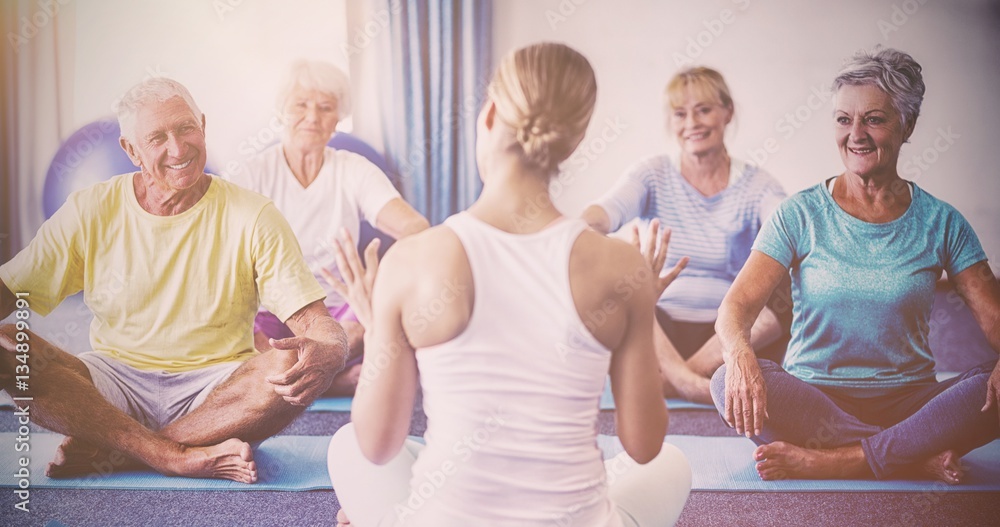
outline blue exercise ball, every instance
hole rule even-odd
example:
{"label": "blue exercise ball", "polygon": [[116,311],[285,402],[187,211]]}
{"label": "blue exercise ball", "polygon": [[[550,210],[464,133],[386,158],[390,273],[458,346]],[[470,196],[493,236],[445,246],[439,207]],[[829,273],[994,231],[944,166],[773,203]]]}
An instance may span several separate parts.
{"label": "blue exercise ball", "polygon": [[[356,136],[345,132],[336,132],[328,142],[328,146],[335,149],[349,151],[363,156],[383,171],[395,186],[399,187],[399,181],[389,169],[386,159],[369,144]],[[360,223],[358,247],[363,250],[374,238],[378,238],[382,241],[379,250],[379,256],[382,257],[395,240],[366,221]]]}
{"label": "blue exercise ball", "polygon": [[381,170],[395,183],[394,179],[390,172],[385,158],[366,142],[354,135],[344,132],[336,132],[328,142],[327,145],[335,149],[350,151],[361,155],[377,166]]}
{"label": "blue exercise ball", "polygon": [[119,144],[120,130],[116,120],[107,119],[94,122],[86,125],[70,136],[58,149],[48,169],[43,190],[43,210],[46,218],[50,217],[66,200],[71,193],[123,173],[135,171],[136,168]]}
{"label": "blue exercise ball", "polygon": [[[46,218],[51,217],[59,207],[63,205],[70,194],[86,187],[109,179],[120,174],[133,172],[137,169],[120,145],[120,129],[116,119],[102,119],[84,126],[70,136],[60,147],[54,156],[47,172],[43,189],[43,211]],[[206,172],[213,173],[207,167]]]}

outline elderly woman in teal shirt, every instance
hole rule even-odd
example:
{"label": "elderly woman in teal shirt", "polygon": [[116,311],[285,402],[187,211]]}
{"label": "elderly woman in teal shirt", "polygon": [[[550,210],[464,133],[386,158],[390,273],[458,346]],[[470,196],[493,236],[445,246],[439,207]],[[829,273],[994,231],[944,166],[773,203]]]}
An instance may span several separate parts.
{"label": "elderly woman in teal shirt", "polygon": [[[963,476],[959,457],[999,436],[1000,371],[994,359],[945,382],[937,382],[927,338],[935,283],[944,271],[968,305],[995,350],[1000,350],[1000,289],[975,232],[957,210],[897,175],[898,152],[913,130],[925,90],[920,67],[909,55],[890,48],[855,55],[834,81],[836,139],[846,171],[786,200],[762,229],[751,256],[721,305],[717,326],[726,362],[712,378],[713,399],[725,421],[759,445],[753,454],[762,479],[794,478],[929,477],[957,485]],[[750,326],[784,273],[791,273],[793,300],[792,337],[782,370],[776,363],[755,359],[749,340]]]}

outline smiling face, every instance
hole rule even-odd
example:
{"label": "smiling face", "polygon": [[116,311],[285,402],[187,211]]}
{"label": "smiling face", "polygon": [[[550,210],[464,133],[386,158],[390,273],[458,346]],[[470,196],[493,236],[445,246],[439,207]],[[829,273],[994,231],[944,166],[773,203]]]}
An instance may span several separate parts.
{"label": "smiling face", "polygon": [[718,97],[711,96],[703,90],[696,89],[690,85],[685,88],[683,97],[674,104],[670,104],[668,121],[671,132],[677,140],[683,153],[693,155],[702,155],[716,151],[724,151],[724,132],[733,115],[732,108],[723,105]]}
{"label": "smiling face", "polygon": [[836,93],[834,114],[837,145],[846,170],[865,179],[882,175],[895,176],[900,148],[910,132],[902,127],[900,114],[893,105],[890,96],[876,86],[868,85],[844,85]]}
{"label": "smiling face", "polygon": [[197,116],[181,97],[176,96],[162,102],[148,104],[138,110],[135,115],[134,142],[122,137],[121,144],[133,162],[163,190],[180,191],[194,187],[205,176],[206,150],[204,128],[205,123],[204,116]]}
{"label": "smiling face", "polygon": [[338,100],[331,94],[317,90],[297,87],[291,91],[283,106],[282,113],[285,128],[283,144],[287,147],[295,147],[303,149],[312,149],[323,148],[333,135],[339,121]]}

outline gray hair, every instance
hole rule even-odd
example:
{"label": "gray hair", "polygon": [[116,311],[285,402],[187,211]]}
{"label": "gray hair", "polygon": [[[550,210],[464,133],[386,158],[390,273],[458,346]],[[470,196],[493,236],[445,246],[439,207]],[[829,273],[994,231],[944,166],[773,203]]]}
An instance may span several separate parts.
{"label": "gray hair", "polygon": [[874,85],[889,95],[895,109],[900,113],[903,129],[913,126],[917,120],[925,91],[925,86],[921,72],[922,68],[909,54],[895,49],[878,46],[870,52],[862,50],[858,52],[847,62],[833,81],[832,88],[835,94],[843,85]]}
{"label": "gray hair", "polygon": [[190,109],[199,120],[203,115],[190,93],[180,82],[164,77],[153,77],[143,81],[129,89],[115,104],[114,110],[117,115],[122,137],[133,143],[137,142],[135,127],[136,116],[140,108],[152,102],[163,102],[175,97],[179,97],[186,102]]}
{"label": "gray hair", "polygon": [[348,77],[342,70],[327,62],[319,61],[297,60],[290,67],[278,96],[277,102],[279,113],[295,89],[300,88],[319,91],[330,95],[337,99],[337,112],[340,119],[348,117],[351,112],[350,82]]}

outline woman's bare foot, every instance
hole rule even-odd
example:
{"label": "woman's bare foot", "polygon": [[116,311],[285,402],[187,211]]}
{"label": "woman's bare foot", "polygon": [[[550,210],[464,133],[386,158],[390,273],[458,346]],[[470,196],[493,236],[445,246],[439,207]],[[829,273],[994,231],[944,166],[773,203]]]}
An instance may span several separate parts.
{"label": "woman's bare foot", "polygon": [[780,441],[756,447],[754,454],[758,473],[763,480],[800,479],[841,479],[872,476],[860,445],[856,445],[831,449],[808,449]]}
{"label": "woman's bare foot", "polygon": [[183,447],[180,457],[175,459],[165,461],[162,467],[151,464],[153,468],[166,475],[175,476],[194,477],[224,479],[245,483],[253,483],[257,481],[258,475],[250,444],[234,438],[209,447]]}
{"label": "woman's bare foot", "polygon": [[46,475],[51,478],[68,478],[94,474],[106,475],[125,470],[141,468],[143,465],[125,456],[119,452],[114,452],[99,448],[85,441],[72,437],[66,437],[57,449],[55,457],[46,469]]}
{"label": "woman's bare foot", "polygon": [[911,470],[907,470],[902,473],[904,477],[919,479],[924,479],[929,478],[940,481],[950,485],[956,485],[960,483],[965,474],[960,462],[960,458],[953,450],[948,450],[938,454],[915,466]]}
{"label": "woman's bare foot", "polygon": [[324,396],[335,397],[346,397],[353,396],[355,392],[360,378],[361,368],[361,363],[346,368],[335,376],[330,386],[324,394]]}
{"label": "woman's bare foot", "polygon": [[347,516],[343,508],[341,508],[337,514],[337,527],[350,527],[350,521]]}
{"label": "woman's bare foot", "polygon": [[[754,458],[757,462],[757,470],[761,478],[765,480],[796,479],[838,479],[868,477],[873,477],[860,445],[849,446],[832,449],[809,449],[778,441],[757,448],[754,453]],[[952,485],[959,484],[965,472],[959,462],[960,458],[954,451],[948,450],[934,456],[906,471],[901,472],[900,476],[924,479],[928,477]]]}

